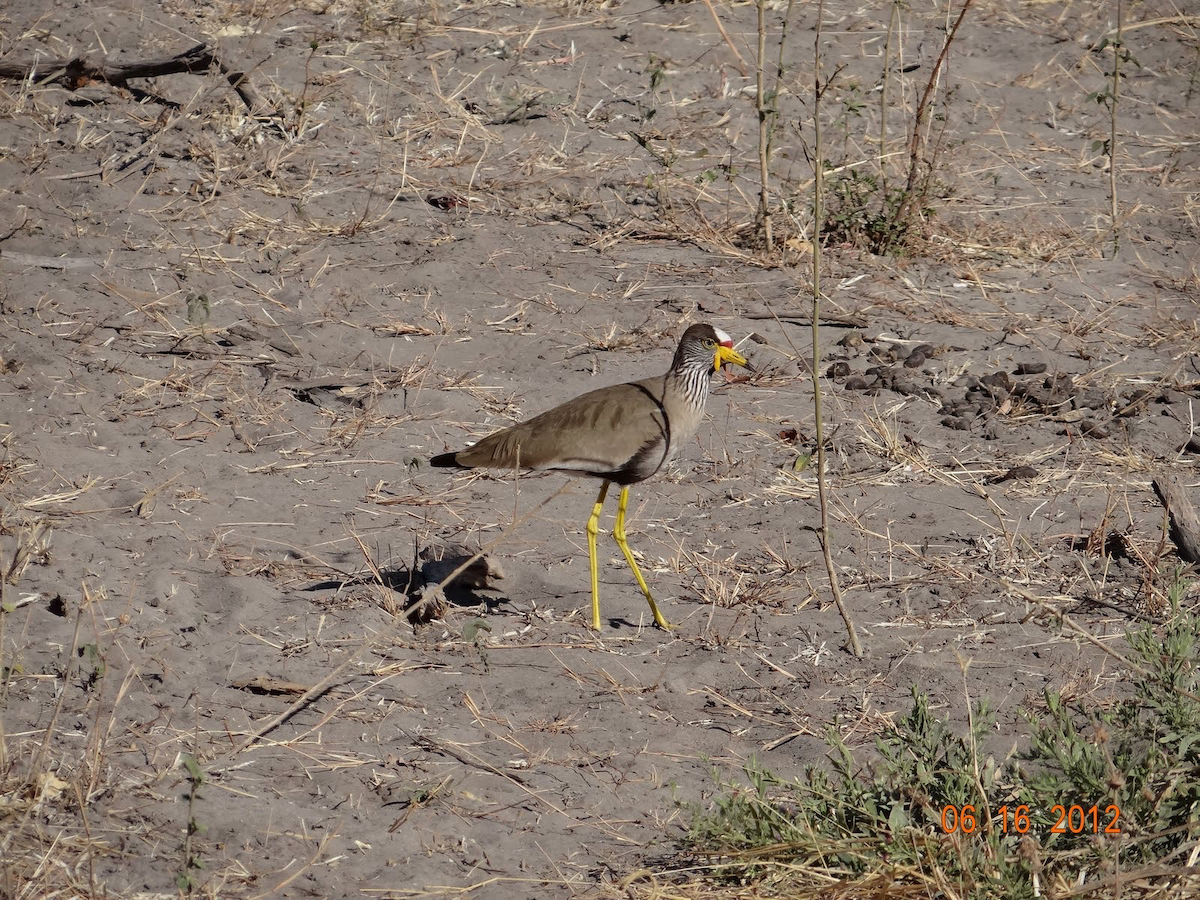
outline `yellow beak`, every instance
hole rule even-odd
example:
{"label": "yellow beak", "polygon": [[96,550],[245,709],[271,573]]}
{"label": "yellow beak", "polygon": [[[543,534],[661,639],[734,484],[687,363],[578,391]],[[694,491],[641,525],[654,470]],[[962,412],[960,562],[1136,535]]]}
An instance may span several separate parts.
{"label": "yellow beak", "polygon": [[747,360],[743,356],[733,349],[722,344],[718,344],[714,359],[714,371],[720,369],[726,362],[745,367],[748,365]]}

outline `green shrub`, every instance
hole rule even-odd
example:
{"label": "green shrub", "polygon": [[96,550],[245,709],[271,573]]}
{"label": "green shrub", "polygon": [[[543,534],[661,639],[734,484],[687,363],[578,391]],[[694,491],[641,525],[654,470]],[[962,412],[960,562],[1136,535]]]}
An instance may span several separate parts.
{"label": "green shrub", "polygon": [[[1200,617],[1180,607],[1189,585],[1177,578],[1168,623],[1130,630],[1131,666],[1139,674],[1132,695],[1104,708],[1082,702],[1072,707],[1054,692],[1046,693],[1047,714],[1030,723],[1029,744],[1018,765],[999,767],[978,753],[994,722],[985,701],[974,707],[965,736],[931,713],[926,695],[914,688],[912,710],[876,742],[874,759],[863,767],[836,733],[830,730],[828,766],[808,768],[800,778],[782,780],[753,761],[745,768],[746,785],[724,783],[706,809],[695,805],[686,845],[694,853],[716,860],[715,877],[743,884],[770,882],[790,890],[853,881],[919,886],[926,896],[1005,900],[1038,896],[1044,885],[1098,885],[1106,877],[1154,862],[1179,870],[1200,835]],[[1156,889],[1161,897],[1188,897],[1186,885],[1157,884],[1148,875],[1125,887],[1124,897]]]}

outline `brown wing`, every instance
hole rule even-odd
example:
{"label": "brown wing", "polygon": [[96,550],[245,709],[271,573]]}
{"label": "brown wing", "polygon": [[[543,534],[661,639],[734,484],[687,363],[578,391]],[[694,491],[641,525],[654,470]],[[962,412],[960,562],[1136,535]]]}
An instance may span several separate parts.
{"label": "brown wing", "polygon": [[654,379],[602,388],[580,396],[527,421],[488,436],[469,448],[453,455],[455,465],[568,471],[583,473],[625,484],[642,480],[659,469],[670,442],[669,424],[661,402],[663,378]]}

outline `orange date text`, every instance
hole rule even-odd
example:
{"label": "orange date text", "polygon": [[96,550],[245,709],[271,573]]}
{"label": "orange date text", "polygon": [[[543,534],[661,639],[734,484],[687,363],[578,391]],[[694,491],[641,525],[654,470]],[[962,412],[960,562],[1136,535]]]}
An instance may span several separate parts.
{"label": "orange date text", "polygon": [[[1014,806],[1005,805],[998,807],[990,817],[986,811],[978,811],[974,805],[955,806],[949,805],[944,807],[941,814],[941,827],[944,833],[972,834],[979,830],[997,829],[1002,833],[1026,834],[1033,825],[1029,805],[1022,804]],[[1055,820],[1049,832],[1059,834],[1119,834],[1120,809],[1115,803],[1102,808],[1094,804],[1090,806],[1055,804],[1050,811]]]}

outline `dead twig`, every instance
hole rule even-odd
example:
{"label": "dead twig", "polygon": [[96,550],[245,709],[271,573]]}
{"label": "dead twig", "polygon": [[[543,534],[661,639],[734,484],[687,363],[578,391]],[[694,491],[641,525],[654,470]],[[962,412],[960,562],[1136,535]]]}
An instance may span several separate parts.
{"label": "dead twig", "polygon": [[1188,495],[1182,482],[1174,475],[1163,473],[1152,479],[1152,486],[1156,495],[1166,509],[1170,519],[1169,533],[1181,559],[1191,563],[1200,563],[1200,516]]}
{"label": "dead twig", "polygon": [[0,249],[0,264],[7,263],[9,268],[20,268],[31,267],[58,270],[77,270],[99,268],[103,266],[103,261],[96,259],[40,256]]}
{"label": "dead twig", "polygon": [[263,725],[259,727],[234,748],[218,755],[207,761],[211,770],[217,769],[218,765],[234,759],[270,732],[307,706],[310,702],[324,693],[357,661],[359,654],[369,645],[369,639],[365,639],[359,646],[352,651],[345,660],[324,678],[295,700],[286,710],[270,719]]}
{"label": "dead twig", "polygon": [[[1077,635],[1132,671],[1146,679],[1153,679],[1154,675],[1147,669],[1114,650],[1078,623],[1070,616],[1044,598],[1038,596],[1005,578],[988,578],[999,584],[1011,593],[1022,598],[1033,607],[1020,621],[1023,624],[1043,614],[1056,621],[1065,629]],[[1200,702],[1200,696],[1180,688],[1174,688],[1177,693],[1194,701]]]}
{"label": "dead twig", "polygon": [[7,62],[0,61],[0,79],[30,81],[39,85],[58,83],[72,92],[92,82],[101,82],[125,89],[130,78],[149,78],[179,73],[202,74],[216,67],[252,113],[266,112],[253,89],[247,73],[230,70],[207,44],[202,42],[175,56],[122,63],[114,63],[105,59],[97,61],[85,56],[68,59]]}

